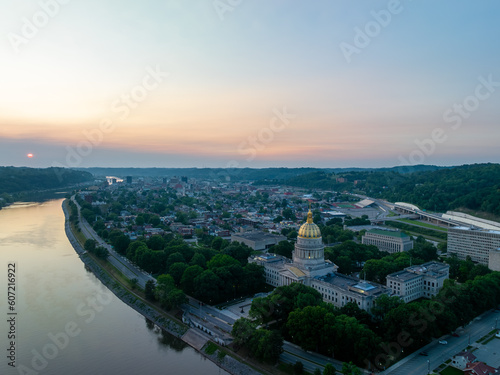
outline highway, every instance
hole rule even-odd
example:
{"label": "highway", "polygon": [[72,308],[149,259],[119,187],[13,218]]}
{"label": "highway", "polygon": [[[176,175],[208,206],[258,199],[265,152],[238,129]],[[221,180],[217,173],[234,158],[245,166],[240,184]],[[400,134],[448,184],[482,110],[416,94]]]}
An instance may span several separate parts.
{"label": "highway", "polygon": [[80,206],[73,195],[71,199],[76,205],[78,209],[79,226],[82,232],[87,239],[94,239],[96,242],[96,246],[104,246],[109,252],[109,256],[107,260],[120,271],[123,275],[129,279],[137,279],[140,286],[144,288],[147,281],[152,280],[156,283],[156,280],[150,275],[133,264],[127,259],[116,252],[112,247],[103,240],[97,234],[87,221],[81,216]]}

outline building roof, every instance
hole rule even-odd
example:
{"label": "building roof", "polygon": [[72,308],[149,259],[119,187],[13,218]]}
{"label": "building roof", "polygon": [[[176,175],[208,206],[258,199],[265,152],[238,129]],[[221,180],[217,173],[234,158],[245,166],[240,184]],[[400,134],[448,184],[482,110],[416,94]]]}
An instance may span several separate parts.
{"label": "building roof", "polygon": [[318,226],[313,222],[312,213],[313,212],[309,211],[307,217],[307,222],[303,224],[300,228],[298,232],[298,237],[305,238],[320,238],[321,236],[321,232]]}
{"label": "building roof", "polygon": [[302,271],[296,267],[291,266],[287,268],[298,278],[303,277],[307,275]]}
{"label": "building roof", "polygon": [[455,357],[463,357],[468,361],[466,362],[470,362],[470,363],[477,359],[477,357],[472,353],[468,351],[464,351],[455,355]]}
{"label": "building roof", "polygon": [[403,281],[406,281],[411,279],[418,278],[420,275],[406,271],[407,270],[401,270],[388,275],[387,274],[387,279],[395,279]]}
{"label": "building roof", "polygon": [[407,281],[420,276],[421,275],[425,275],[435,277],[443,277],[448,276],[449,272],[449,265],[442,263],[433,261],[422,264],[408,267],[403,270],[392,273],[387,275],[387,279],[395,279],[399,281]]}
{"label": "building roof", "polygon": [[377,295],[385,292],[389,290],[388,288],[382,285],[376,283],[364,281],[354,277],[345,275],[336,272],[322,277],[318,277],[315,279],[340,288],[346,291],[357,293],[358,295],[371,296]]}
{"label": "building roof", "polygon": [[475,362],[473,363],[468,363],[465,369],[464,368],[464,373],[480,375],[487,375],[494,374],[496,373],[496,369],[490,366],[489,366],[482,362]]}
{"label": "building roof", "polygon": [[376,203],[373,200],[365,199],[355,204],[355,206],[362,208],[368,207],[374,203]]}
{"label": "building roof", "polygon": [[379,229],[372,229],[367,232],[370,233],[377,234],[387,236],[398,238],[408,238],[410,237],[406,234],[400,231],[395,231]]}

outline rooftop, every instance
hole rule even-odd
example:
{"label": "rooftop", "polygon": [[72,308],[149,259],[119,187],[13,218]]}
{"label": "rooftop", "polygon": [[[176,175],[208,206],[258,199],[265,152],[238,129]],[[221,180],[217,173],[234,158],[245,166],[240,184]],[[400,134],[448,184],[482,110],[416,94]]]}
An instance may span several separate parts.
{"label": "rooftop", "polygon": [[280,235],[272,234],[267,232],[259,231],[250,231],[252,232],[248,232],[236,233],[232,234],[232,237],[237,237],[242,238],[253,241],[260,241],[268,239],[275,239],[278,237],[285,237]]}
{"label": "rooftop", "polygon": [[345,275],[338,273],[333,273],[322,277],[318,277],[317,280],[336,286],[342,289],[361,294],[369,296],[373,295],[377,295],[383,293],[387,289],[385,286],[371,282],[364,281],[354,277]]}
{"label": "rooftop", "polygon": [[397,238],[409,238],[409,236],[404,233],[400,231],[396,231],[380,229],[372,229],[367,232],[369,233],[378,234],[380,235],[389,236]]}

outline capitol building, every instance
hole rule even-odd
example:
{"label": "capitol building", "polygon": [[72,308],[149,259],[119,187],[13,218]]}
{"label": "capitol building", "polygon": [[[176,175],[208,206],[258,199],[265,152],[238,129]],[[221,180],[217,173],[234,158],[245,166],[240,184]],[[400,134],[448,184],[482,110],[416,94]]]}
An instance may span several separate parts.
{"label": "capitol building", "polygon": [[376,283],[363,281],[357,278],[337,273],[338,266],[324,258],[324,247],[319,227],[313,221],[312,212],[308,211],[307,220],[300,228],[291,260],[285,257],[267,253],[250,258],[249,262],[264,266],[266,282],[271,285],[277,287],[297,282],[316,289],[322,296],[325,302],[341,307],[350,302],[354,302],[362,309],[369,311],[373,305],[375,299],[383,294],[391,294],[391,289]]}

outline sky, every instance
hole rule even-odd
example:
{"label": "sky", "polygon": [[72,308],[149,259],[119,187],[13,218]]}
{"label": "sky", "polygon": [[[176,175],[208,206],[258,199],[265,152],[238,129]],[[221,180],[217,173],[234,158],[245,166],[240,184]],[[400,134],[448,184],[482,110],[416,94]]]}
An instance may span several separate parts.
{"label": "sky", "polygon": [[40,167],[287,167],[385,167],[420,164],[455,165],[500,161],[498,149],[500,109],[500,2],[493,0],[399,0],[380,1],[324,0],[311,1],[291,0],[106,0],[1,0],[0,13],[0,165]]}

